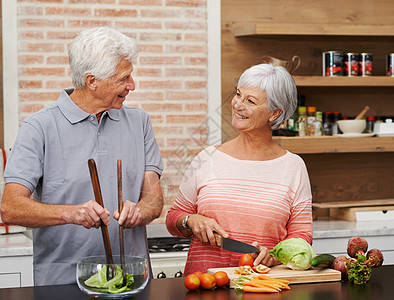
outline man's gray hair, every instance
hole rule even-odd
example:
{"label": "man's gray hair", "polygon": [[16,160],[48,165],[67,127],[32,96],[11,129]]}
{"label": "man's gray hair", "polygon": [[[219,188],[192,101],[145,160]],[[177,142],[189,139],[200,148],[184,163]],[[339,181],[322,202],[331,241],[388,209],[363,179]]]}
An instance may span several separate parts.
{"label": "man's gray hair", "polygon": [[116,68],[121,59],[131,62],[137,57],[138,53],[137,46],[135,40],[125,35],[114,29],[107,27],[96,27],[80,32],[70,45],[68,53],[70,66],[72,83],[77,90],[85,86],[85,75],[89,73],[101,80],[106,80],[115,74]]}
{"label": "man's gray hair", "polygon": [[278,66],[274,66],[270,64],[260,64],[251,67],[244,71],[240,78],[239,77],[237,88],[244,87],[259,88],[260,90],[265,92],[267,97],[269,110],[272,112],[278,109],[282,110],[282,114],[277,119],[270,123],[271,129],[278,129],[281,124],[291,116],[292,116],[297,106],[297,89],[294,80],[284,67]]}

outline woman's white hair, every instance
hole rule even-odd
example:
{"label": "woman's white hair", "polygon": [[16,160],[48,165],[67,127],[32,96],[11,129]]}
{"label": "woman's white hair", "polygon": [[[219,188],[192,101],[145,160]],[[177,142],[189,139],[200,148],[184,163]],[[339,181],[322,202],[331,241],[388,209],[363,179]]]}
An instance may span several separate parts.
{"label": "woman's white hair", "polygon": [[68,52],[72,83],[77,90],[85,86],[85,75],[89,73],[94,75],[98,79],[103,80],[107,79],[115,74],[117,64],[123,59],[132,62],[137,56],[138,52],[135,40],[125,35],[114,29],[107,27],[96,27],[80,32],[70,45]]}
{"label": "woman's white hair", "polygon": [[297,106],[297,89],[294,81],[292,77],[284,67],[278,66],[274,66],[270,64],[260,64],[251,67],[244,71],[240,78],[239,77],[237,88],[244,87],[258,88],[266,93],[270,113],[279,108],[282,112],[280,116],[270,123],[271,129],[278,129],[281,124],[291,116],[292,116]]}

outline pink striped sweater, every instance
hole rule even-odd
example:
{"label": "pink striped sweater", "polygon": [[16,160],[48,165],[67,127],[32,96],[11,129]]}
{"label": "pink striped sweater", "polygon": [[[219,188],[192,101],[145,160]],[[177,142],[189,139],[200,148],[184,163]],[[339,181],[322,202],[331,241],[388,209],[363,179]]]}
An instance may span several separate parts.
{"label": "pink striped sweater", "polygon": [[[176,226],[176,221],[184,213],[192,214],[197,213],[215,219],[231,237],[249,243],[255,241],[271,250],[280,241],[290,238],[303,238],[312,245],[312,214],[311,207],[312,199],[309,179],[306,167],[303,161],[299,156],[289,152],[278,158],[266,161],[238,160],[211,146],[204,150],[192,161],[184,175],[176,199],[167,214],[166,223],[168,231],[173,235],[183,236]],[[206,272],[210,268],[237,266],[241,254],[227,251],[215,246],[211,246],[203,243],[194,237],[191,243],[184,272],[185,275],[198,271]]]}

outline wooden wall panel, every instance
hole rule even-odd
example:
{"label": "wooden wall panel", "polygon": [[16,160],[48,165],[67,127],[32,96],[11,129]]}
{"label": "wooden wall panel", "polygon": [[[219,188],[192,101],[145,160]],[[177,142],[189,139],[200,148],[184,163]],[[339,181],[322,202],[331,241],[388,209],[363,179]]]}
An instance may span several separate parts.
{"label": "wooden wall panel", "polygon": [[227,22],[231,22],[235,21],[239,22],[262,21],[285,23],[325,23],[348,24],[394,24],[394,20],[392,15],[394,4],[391,0],[350,0],[346,1],[336,0],[327,1],[323,0],[282,0],[278,1],[272,0],[221,0],[222,8],[222,21]]}
{"label": "wooden wall panel", "polygon": [[[358,36],[290,36],[292,35],[234,37],[232,30],[235,23],[244,22],[258,22],[291,23],[295,26],[299,23],[369,25],[394,25],[392,14],[394,10],[394,2],[389,0],[379,1],[354,0],[346,1],[333,0],[329,2],[321,0],[283,0],[279,1],[267,0],[222,0],[222,112],[223,143],[239,134],[231,127],[231,111],[230,102],[238,78],[245,69],[260,62],[260,58],[266,54],[288,61],[293,55],[300,55],[302,62],[300,68],[292,74],[303,76],[313,75],[320,76],[322,72],[322,52],[330,50],[339,50],[345,52],[372,52],[374,59],[374,75],[384,75],[386,54],[394,52],[394,37]],[[356,153],[334,154],[314,154],[302,155],[308,168],[315,195],[314,201],[326,202],[330,201],[363,200],[385,198],[394,198],[394,189],[391,182],[394,177],[394,153]],[[367,115],[394,115],[394,87],[298,87],[298,93],[306,96],[306,105],[314,105],[323,111],[340,110],[344,115],[355,116],[366,104],[372,108]]]}

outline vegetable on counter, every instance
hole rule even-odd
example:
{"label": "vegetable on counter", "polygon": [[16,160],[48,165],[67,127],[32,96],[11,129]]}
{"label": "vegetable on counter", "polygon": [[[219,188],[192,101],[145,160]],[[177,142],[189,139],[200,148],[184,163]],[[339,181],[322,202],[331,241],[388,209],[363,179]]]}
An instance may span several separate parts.
{"label": "vegetable on counter", "polygon": [[254,262],[254,261],[253,257],[249,254],[247,253],[248,254],[244,254],[240,257],[239,261],[239,265],[240,267],[243,266],[248,266],[252,267]]}
{"label": "vegetable on counter", "polygon": [[291,238],[286,240],[279,242],[273,249],[269,251],[270,255],[274,256],[276,258],[283,264],[294,270],[306,270],[310,268],[312,259],[316,256],[315,252],[311,246],[308,242],[301,238]]}
{"label": "vegetable on counter", "polygon": [[350,259],[343,255],[338,256],[334,261],[332,267],[337,270],[341,271],[342,275],[342,280],[348,280],[353,283],[358,285],[367,283],[371,277],[372,273],[371,268],[374,267],[374,268],[379,267],[383,264],[383,255],[380,250],[375,248],[370,250],[367,254],[365,254],[368,248],[368,243],[364,238],[360,237],[351,237],[348,242],[347,248],[347,252],[350,257]]}
{"label": "vegetable on counter", "polygon": [[347,249],[347,253],[350,257],[355,258],[358,252],[359,254],[360,250],[361,252],[366,253],[368,248],[368,244],[366,240],[364,238],[360,237],[351,237],[348,241]]}
{"label": "vegetable on counter", "polygon": [[184,281],[184,284],[187,289],[191,290],[195,290],[199,288],[200,286],[200,280],[198,276],[199,275],[194,274],[190,274],[188,275],[187,275]]}
{"label": "vegetable on counter", "polygon": [[319,254],[312,259],[311,263],[312,267],[329,268],[330,268],[336,258],[333,255],[329,254]]}
{"label": "vegetable on counter", "polygon": [[231,287],[237,290],[241,290],[245,292],[262,293],[277,293],[283,290],[288,290],[290,289],[289,285],[289,281],[285,280],[272,278],[265,275],[261,274],[259,275],[250,275],[248,276],[244,275],[240,275],[237,279],[232,281]]}
{"label": "vegetable on counter", "polygon": [[125,286],[123,283],[123,273],[122,268],[118,265],[116,265],[116,274],[112,279],[108,280],[106,274],[107,269],[107,265],[104,265],[102,269],[88,279],[84,281],[85,285],[89,287],[97,288],[101,292],[107,292],[112,294],[116,294],[132,290],[131,287],[134,282],[134,278],[132,274],[126,274],[126,282]]}
{"label": "vegetable on counter", "polygon": [[229,278],[227,273],[223,271],[218,271],[213,274],[205,273],[198,271],[191,274],[187,275],[184,281],[185,287],[190,290],[196,290],[199,288],[207,290],[211,290],[217,287],[223,287],[227,286],[229,282]]}

